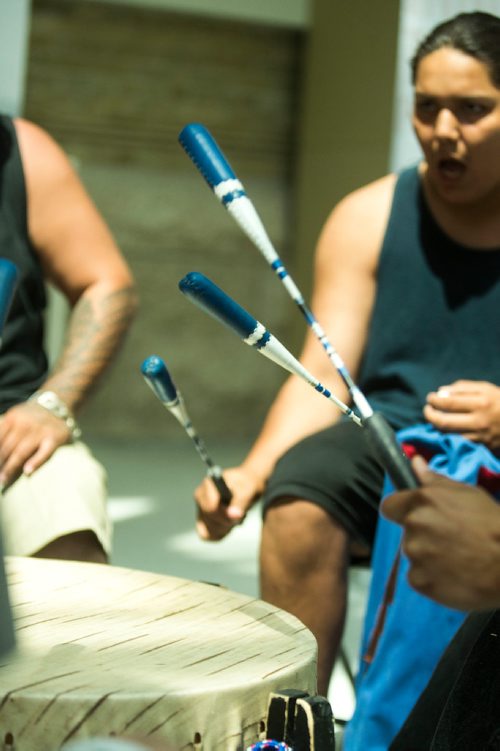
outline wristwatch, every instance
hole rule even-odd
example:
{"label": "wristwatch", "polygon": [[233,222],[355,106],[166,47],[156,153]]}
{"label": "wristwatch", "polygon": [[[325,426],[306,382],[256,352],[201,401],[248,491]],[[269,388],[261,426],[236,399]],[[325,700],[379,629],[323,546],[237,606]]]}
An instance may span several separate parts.
{"label": "wristwatch", "polygon": [[28,401],[33,401],[44,408],[56,417],[64,421],[71,434],[72,440],[76,440],[81,437],[82,432],[75,419],[71,411],[65,403],[58,396],[55,392],[47,390],[48,391],[36,391],[30,396]]}

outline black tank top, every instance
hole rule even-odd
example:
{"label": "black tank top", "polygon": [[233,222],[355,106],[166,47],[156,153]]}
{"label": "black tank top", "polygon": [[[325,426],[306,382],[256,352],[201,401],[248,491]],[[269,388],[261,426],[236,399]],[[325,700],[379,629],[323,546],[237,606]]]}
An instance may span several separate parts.
{"label": "black tank top", "polygon": [[451,239],[440,229],[425,203],[417,168],[413,167],[402,171],[397,181],[390,215],[379,260],[377,292],[369,333],[368,344],[361,367],[358,382],[373,408],[382,412],[396,429],[424,421],[422,411],[427,393],[458,379],[483,380],[500,385],[500,249],[487,251],[462,246]]}
{"label": "black tank top", "polygon": [[43,347],[43,313],[46,303],[46,294],[40,262],[28,238],[26,195],[23,169],[14,127],[10,118],[0,115],[0,257],[10,259],[17,267],[20,275],[19,282],[2,335],[2,345],[0,351],[0,414],[17,402],[23,401],[41,385],[47,374],[47,362]]}

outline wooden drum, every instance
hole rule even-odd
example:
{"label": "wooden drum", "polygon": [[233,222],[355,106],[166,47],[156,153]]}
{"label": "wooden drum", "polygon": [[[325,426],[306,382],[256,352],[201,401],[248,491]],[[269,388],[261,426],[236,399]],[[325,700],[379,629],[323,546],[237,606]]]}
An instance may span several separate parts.
{"label": "wooden drum", "polygon": [[179,578],[110,566],[38,559],[6,557],[6,567],[15,624],[17,651],[0,661],[0,747],[17,751],[57,751],[66,740],[109,734],[167,742],[172,748],[211,751],[240,751],[265,736],[265,721],[269,691],[291,687],[316,692],[316,641],[310,632],[293,616],[261,601],[215,586]]}

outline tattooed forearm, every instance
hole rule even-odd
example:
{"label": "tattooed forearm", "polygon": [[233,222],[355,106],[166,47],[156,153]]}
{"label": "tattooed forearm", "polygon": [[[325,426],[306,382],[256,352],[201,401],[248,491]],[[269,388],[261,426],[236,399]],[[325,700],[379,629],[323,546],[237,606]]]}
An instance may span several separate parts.
{"label": "tattooed forearm", "polygon": [[85,292],[72,310],[65,343],[62,353],[51,375],[43,387],[57,392],[70,408],[75,409],[80,404],[113,359],[123,340],[137,308],[137,297],[133,287],[127,287],[112,292],[95,289]]}

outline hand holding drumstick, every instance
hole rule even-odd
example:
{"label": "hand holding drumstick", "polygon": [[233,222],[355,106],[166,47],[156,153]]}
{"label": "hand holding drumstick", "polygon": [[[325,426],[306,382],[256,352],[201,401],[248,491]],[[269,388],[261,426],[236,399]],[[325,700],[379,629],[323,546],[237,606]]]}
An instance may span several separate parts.
{"label": "hand holding drumstick", "polygon": [[500,508],[491,496],[480,488],[462,484],[431,472],[422,457],[414,457],[412,466],[422,485],[415,489],[394,493],[383,502],[381,509],[383,516],[403,526],[403,550],[410,562],[409,583],[419,592],[447,606],[465,610],[485,610],[498,608],[500,604]]}

